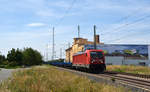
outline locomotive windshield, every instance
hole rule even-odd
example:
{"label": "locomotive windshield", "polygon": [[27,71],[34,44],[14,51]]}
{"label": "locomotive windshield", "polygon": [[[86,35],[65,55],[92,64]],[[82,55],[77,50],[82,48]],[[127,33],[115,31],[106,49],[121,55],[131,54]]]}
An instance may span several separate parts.
{"label": "locomotive windshield", "polygon": [[103,57],[103,53],[101,52],[90,52],[91,59],[92,58],[102,58]]}

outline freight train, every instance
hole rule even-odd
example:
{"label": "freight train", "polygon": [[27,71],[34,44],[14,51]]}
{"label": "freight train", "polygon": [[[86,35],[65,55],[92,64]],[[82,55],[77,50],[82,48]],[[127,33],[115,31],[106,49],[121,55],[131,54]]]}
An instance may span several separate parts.
{"label": "freight train", "polygon": [[58,62],[52,62],[51,64],[53,65],[65,67],[70,67],[74,69],[80,69],[95,73],[99,73],[105,71],[106,69],[105,61],[105,57],[103,51],[101,50],[87,50],[84,52],[80,52],[76,54],[73,55],[73,61],[72,63]]}

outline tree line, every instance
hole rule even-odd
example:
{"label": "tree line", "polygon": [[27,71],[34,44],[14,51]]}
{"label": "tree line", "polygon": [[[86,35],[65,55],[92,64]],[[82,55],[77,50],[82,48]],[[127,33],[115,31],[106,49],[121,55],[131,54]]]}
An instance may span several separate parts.
{"label": "tree line", "polygon": [[22,66],[26,66],[39,65],[43,63],[42,56],[38,51],[31,48],[25,48],[22,50],[17,48],[17,49],[12,48],[9,52],[8,50],[8,53],[6,57],[4,55],[0,55],[0,67],[9,67]]}

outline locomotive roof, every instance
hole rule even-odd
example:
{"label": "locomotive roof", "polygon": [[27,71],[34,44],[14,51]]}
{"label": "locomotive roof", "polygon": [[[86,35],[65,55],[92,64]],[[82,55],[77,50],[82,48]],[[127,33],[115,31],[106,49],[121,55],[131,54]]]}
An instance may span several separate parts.
{"label": "locomotive roof", "polygon": [[102,50],[95,50],[91,49],[93,50],[87,50],[83,52],[77,52],[77,53],[72,56],[74,56],[78,55],[83,54],[90,51],[90,52],[93,51],[104,51]]}
{"label": "locomotive roof", "polygon": [[73,56],[83,54],[87,52],[78,52],[73,55]]}
{"label": "locomotive roof", "polygon": [[98,50],[92,49],[91,49],[89,50],[85,50],[88,51],[104,51],[99,49]]}

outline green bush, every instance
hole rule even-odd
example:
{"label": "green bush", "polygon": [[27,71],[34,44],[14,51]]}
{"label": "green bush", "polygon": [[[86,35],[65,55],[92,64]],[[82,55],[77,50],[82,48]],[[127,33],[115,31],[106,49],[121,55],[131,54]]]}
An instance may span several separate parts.
{"label": "green bush", "polygon": [[0,64],[2,64],[6,59],[4,55],[0,55]]}
{"label": "green bush", "polygon": [[7,57],[8,62],[9,61],[11,65],[15,66],[18,65],[22,65],[23,57],[22,51],[18,49],[16,50],[13,48],[12,50],[8,52]]}
{"label": "green bush", "polygon": [[5,68],[5,65],[0,65],[0,68]]}
{"label": "green bush", "polygon": [[51,60],[47,62],[64,62],[64,59],[54,59],[56,60]]}
{"label": "green bush", "polygon": [[42,56],[37,50],[33,50],[32,48],[25,48],[23,52],[23,64],[29,66],[34,65],[38,65],[43,63]]}
{"label": "green bush", "polygon": [[7,58],[6,60],[5,57],[1,55],[0,56],[0,67],[3,68],[15,67],[20,66],[27,65],[25,66],[39,65],[43,63],[42,56],[38,51],[31,48],[25,48],[24,50],[16,49],[12,48],[12,50],[8,51]]}

